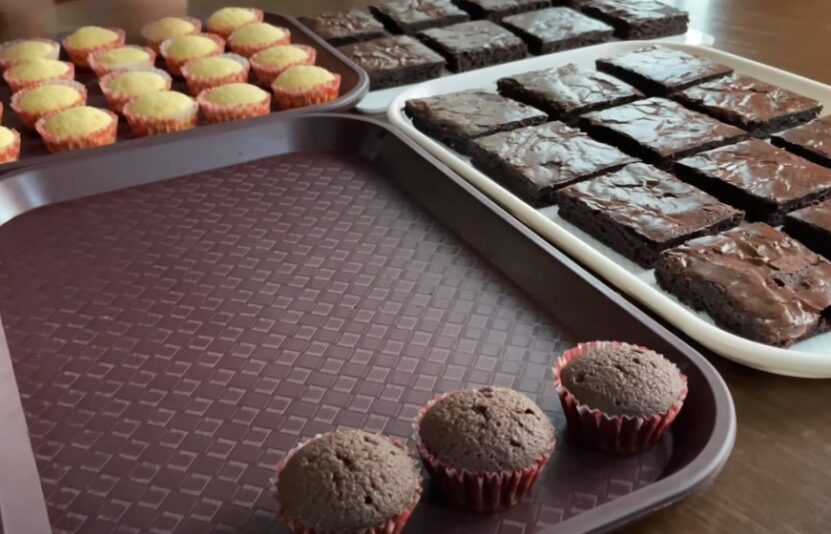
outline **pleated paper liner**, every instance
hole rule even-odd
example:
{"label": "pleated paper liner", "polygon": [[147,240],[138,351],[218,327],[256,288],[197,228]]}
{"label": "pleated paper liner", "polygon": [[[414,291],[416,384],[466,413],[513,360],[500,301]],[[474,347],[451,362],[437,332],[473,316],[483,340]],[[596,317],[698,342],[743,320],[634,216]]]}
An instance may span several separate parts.
{"label": "pleated paper liner", "polygon": [[135,45],[126,45],[125,48],[132,48],[146,52],[149,57],[145,62],[126,65],[112,66],[107,65],[101,62],[101,57],[111,50],[103,50],[90,54],[87,60],[90,67],[95,73],[98,78],[101,78],[109,73],[121,71],[139,67],[153,67],[155,63],[156,53],[152,48]]}
{"label": "pleated paper liner", "polygon": [[307,45],[293,44],[292,46],[301,49],[306,53],[306,57],[302,60],[278,66],[265,64],[261,61],[260,57],[267,49],[262,50],[253,55],[250,59],[251,66],[260,82],[264,85],[269,86],[282,72],[291,67],[299,65],[314,65],[316,60],[316,49]]}
{"label": "pleated paper liner", "polygon": [[212,88],[201,92],[197,98],[200,108],[209,123],[220,123],[266,115],[270,113],[271,103],[271,95],[266,93],[263,99],[259,102],[234,105],[224,104],[210,101],[209,96]]}
{"label": "pleated paper liner", "polygon": [[[207,25],[207,30],[212,33],[216,34],[226,39],[241,26],[225,26],[227,27],[212,26],[209,21]],[[254,14],[254,19],[245,23],[245,24],[249,24],[263,22],[264,18],[264,14],[262,10],[254,8],[246,8]]]}
{"label": "pleated paper liner", "polygon": [[31,41],[37,41],[46,43],[52,46],[52,50],[47,55],[43,56],[43,59],[49,59],[58,60],[60,53],[60,43],[51,39],[41,38],[24,38],[22,39],[15,39],[4,42],[0,47],[0,69],[4,70],[21,61],[19,60],[3,58],[2,55],[3,50],[24,42]]}
{"label": "pleated paper liner", "polygon": [[59,75],[37,80],[24,80],[14,76],[11,68],[4,71],[3,77],[13,92],[17,92],[27,88],[35,87],[47,83],[58,80],[73,80],[75,76],[75,65],[70,62],[62,62],[67,66],[67,70],[63,73]]}
{"label": "pleated paper liner", "polygon": [[134,68],[107,74],[100,80],[99,85],[111,109],[117,113],[122,113],[123,107],[129,102],[141,95],[132,95],[118,92],[112,89],[112,82],[127,72],[131,72],[144,71],[157,73],[166,80],[166,84],[163,90],[170,90],[172,83],[172,78],[169,73],[161,69],[152,67],[146,67],[142,68]]}
{"label": "pleated paper liner", "polygon": [[120,28],[110,27],[105,29],[113,31],[117,34],[117,38],[110,42],[95,46],[75,48],[69,45],[66,37],[62,42],[64,49],[66,50],[71,62],[78,67],[84,68],[89,67],[88,58],[91,54],[106,51],[124,46],[125,42],[125,31]]}
{"label": "pleated paper liner", "polygon": [[285,27],[277,27],[284,32],[282,36],[266,43],[259,43],[255,45],[245,45],[234,43],[232,39],[233,35],[229,38],[228,43],[232,51],[244,57],[249,58],[258,52],[274,46],[285,45],[289,45],[291,42],[291,33],[289,29]]}
{"label": "pleated paper liner", "polygon": [[318,84],[307,88],[282,88],[278,87],[273,83],[271,87],[274,94],[277,107],[282,110],[297,108],[320,104],[334,100],[338,97],[341,78],[339,74],[333,73],[333,79],[327,82]]}
{"label": "pleated paper liner", "polygon": [[52,153],[58,153],[73,150],[102,146],[115,143],[118,123],[118,116],[114,113],[108,110],[101,110],[110,115],[112,120],[106,127],[86,135],[75,135],[64,137],[58,137],[47,131],[45,127],[46,123],[52,115],[60,112],[51,113],[38,120],[36,124],[36,130],[43,140],[48,149]]}
{"label": "pleated paper liner", "polygon": [[248,81],[249,71],[249,61],[245,58],[237,54],[231,53],[225,53],[218,57],[225,57],[237,62],[243,67],[240,71],[225,75],[213,76],[198,75],[191,72],[189,66],[190,62],[185,63],[181,69],[181,73],[187,84],[189,91],[193,96],[197,96],[203,91],[210,88],[231,83],[244,83]]}
{"label": "pleated paper liner", "polygon": [[[147,46],[153,49],[154,51],[159,52],[159,48],[162,42],[168,39],[155,40],[148,34],[152,23],[143,26],[141,32],[142,37],[146,40]],[[183,16],[179,17],[174,17],[187,21],[193,26],[193,30],[185,35],[190,35],[200,33],[202,28],[202,23],[200,19],[192,17]]]}
{"label": "pleated paper liner", "polygon": [[198,113],[199,105],[194,99],[192,105],[180,113],[173,117],[155,117],[136,114],[131,111],[131,105],[134,101],[128,103],[123,107],[122,112],[126,119],[133,135],[137,137],[170,133],[190,129],[196,126],[198,121]]}
{"label": "pleated paper liner", "polygon": [[[184,64],[193,59],[199,59],[194,57],[184,58],[173,58],[166,53],[173,39],[168,39],[161,43],[159,47],[159,53],[165,60],[166,65],[170,73],[177,76],[181,75],[181,69]],[[220,36],[210,33],[200,33],[198,34],[191,34],[202,36],[211,39],[217,44],[217,48],[213,51],[205,56],[199,57],[211,57],[223,54],[225,46],[225,40]]]}
{"label": "pleated paper liner", "polygon": [[20,102],[28,93],[37,87],[28,88],[12,94],[10,105],[23,124],[26,129],[34,130],[37,122],[40,118],[51,113],[60,111],[74,107],[86,105],[88,95],[86,87],[82,84],[74,80],[56,80],[37,86],[40,87],[47,85],[64,85],[77,90],[79,94],[79,98],[74,102],[61,108],[53,109],[43,112],[33,112],[22,109]]}

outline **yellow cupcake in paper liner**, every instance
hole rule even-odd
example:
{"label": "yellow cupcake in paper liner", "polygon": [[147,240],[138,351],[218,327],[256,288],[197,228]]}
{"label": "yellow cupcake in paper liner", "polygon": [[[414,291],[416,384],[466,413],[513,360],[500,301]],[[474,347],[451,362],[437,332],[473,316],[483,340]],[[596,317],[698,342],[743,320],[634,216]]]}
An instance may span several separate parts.
{"label": "yellow cupcake in paper liner", "polygon": [[0,126],[0,164],[18,160],[20,151],[20,136],[18,132],[12,129]]}
{"label": "yellow cupcake in paper liner", "polygon": [[341,79],[340,75],[331,72],[321,67],[309,65],[292,66],[286,70],[275,79],[271,86],[274,93],[277,106],[281,109],[288,109],[324,103],[333,100],[338,96]]}
{"label": "yellow cupcake in paper liner", "polygon": [[172,82],[170,75],[161,69],[151,68],[144,68],[138,70],[120,71],[106,75],[101,79],[100,86],[111,108],[115,111],[120,113],[126,103],[146,93],[170,89]]}
{"label": "yellow cupcake in paper liner", "polygon": [[290,43],[290,31],[286,28],[279,27],[266,23],[253,23],[242,27],[237,30],[229,37],[228,42],[231,49],[235,52],[245,57],[249,57],[263,49],[278,45],[286,45]]}
{"label": "yellow cupcake in paper liner", "polygon": [[288,68],[297,65],[313,65],[316,59],[316,50],[308,45],[279,45],[264,49],[258,52],[251,57],[251,65],[255,72],[258,78],[263,84],[268,85],[272,83],[276,77]]}
{"label": "yellow cupcake in paper liner", "polygon": [[204,91],[198,97],[199,104],[208,121],[212,123],[224,122],[265,115],[270,113],[271,94],[254,85],[245,83],[233,83],[211,88]]}
{"label": "yellow cupcake in paper liner", "polygon": [[176,37],[165,41],[160,45],[160,53],[165,58],[168,68],[172,74],[180,74],[182,66],[189,61],[200,58],[219,55],[223,52],[224,46],[224,40],[217,36],[210,34],[194,34]]}
{"label": "yellow cupcake in paper liner", "polygon": [[13,92],[54,80],[71,80],[74,76],[74,67],[71,63],[48,59],[36,59],[21,62],[14,65],[5,71],[3,75]]}
{"label": "yellow cupcake in paper liner", "polygon": [[35,127],[50,151],[54,153],[70,150],[100,146],[114,143],[116,139],[117,124],[118,120],[117,116],[109,111],[87,106],[79,106],[50,114],[38,120]]}
{"label": "yellow cupcake in paper liner", "polygon": [[0,45],[0,68],[6,69],[12,65],[24,61],[38,59],[58,59],[60,48],[60,44],[49,39],[34,38],[36,39],[18,39],[6,42]]}
{"label": "yellow cupcake in paper liner", "polygon": [[86,105],[87,91],[84,85],[72,80],[61,80],[26,89],[14,94],[11,101],[11,106],[26,128],[33,130],[38,119],[50,113],[77,106]]}
{"label": "yellow cupcake in paper liner", "polygon": [[141,33],[144,38],[150,47],[157,51],[159,46],[164,41],[176,37],[198,33],[201,31],[201,20],[189,17],[165,17],[148,24],[142,28]]}
{"label": "yellow cupcake in paper liner", "polygon": [[207,30],[226,38],[231,35],[234,31],[248,24],[259,22],[263,21],[263,13],[260,9],[241,7],[225,7],[213,13],[207,20]]}
{"label": "yellow cupcake in paper liner", "polygon": [[173,132],[193,128],[197,122],[198,105],[194,99],[182,93],[174,91],[157,91],[141,95],[124,106],[123,112],[135,136],[139,136]]}
{"label": "yellow cupcake in paper liner", "polygon": [[111,72],[128,68],[143,67],[151,67],[155,64],[156,53],[151,48],[132,45],[120,47],[91,54],[88,58],[88,63],[98,76],[101,77]]}
{"label": "yellow cupcake in paper liner", "polygon": [[196,59],[188,62],[182,67],[182,72],[191,93],[195,96],[205,89],[230,83],[246,82],[248,78],[249,66],[248,60],[237,54],[227,53],[220,56]]}
{"label": "yellow cupcake in paper liner", "polygon": [[72,62],[79,67],[84,67],[88,66],[87,59],[90,54],[119,47],[123,45],[125,41],[125,35],[124,31],[118,28],[105,28],[97,26],[85,26],[78,29],[63,40],[63,44]]}

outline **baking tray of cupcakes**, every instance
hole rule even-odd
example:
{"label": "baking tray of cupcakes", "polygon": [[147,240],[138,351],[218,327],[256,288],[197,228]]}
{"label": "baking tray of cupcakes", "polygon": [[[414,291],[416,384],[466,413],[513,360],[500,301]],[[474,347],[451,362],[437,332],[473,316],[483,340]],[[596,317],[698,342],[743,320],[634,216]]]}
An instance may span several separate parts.
{"label": "baking tray of cupcakes", "polygon": [[651,39],[658,38],[700,44],[712,44],[712,38],[694,30],[688,30],[688,13],[656,0],[584,0],[567,2],[555,0],[377,0],[366,8],[324,12],[315,16],[301,17],[302,21],[369,73],[371,92],[356,108],[363,113],[379,113],[385,111],[392,99],[407,85],[447,75],[520,59],[530,54],[539,55],[591,45],[612,40]]}
{"label": "baking tray of cupcakes", "polygon": [[126,140],[164,133],[182,132],[196,126],[259,117],[273,113],[350,110],[368,90],[368,75],[293,18],[252,9],[235,7],[219,9],[203,21],[194,17],[167,17],[146,23],[135,43],[128,43],[121,28],[84,26],[59,39],[35,37],[0,43],[0,65],[5,83],[0,91],[5,117],[0,135],[0,162],[2,171],[41,161],[43,156],[108,145]]}
{"label": "baking tray of cupcakes", "polygon": [[316,114],[242,123],[227,131],[209,128],[120,151],[99,151],[9,173],[0,183],[0,369],[0,392],[4,393],[0,496],[6,531],[32,532],[69,526],[78,533],[115,531],[329,533],[412,532],[573,534],[610,529],[691,494],[713,479],[727,458],[734,440],[735,416],[728,389],[710,364],[699,354],[388,125],[354,116]]}
{"label": "baking tray of cupcakes", "polygon": [[774,373],[806,377],[831,377],[831,263],[827,245],[831,230],[831,122],[821,114],[831,103],[830,87],[714,49],[688,45],[645,41],[604,44],[427,82],[400,95],[389,109],[390,121],[521,218],[528,225],[708,349],[746,365]]}

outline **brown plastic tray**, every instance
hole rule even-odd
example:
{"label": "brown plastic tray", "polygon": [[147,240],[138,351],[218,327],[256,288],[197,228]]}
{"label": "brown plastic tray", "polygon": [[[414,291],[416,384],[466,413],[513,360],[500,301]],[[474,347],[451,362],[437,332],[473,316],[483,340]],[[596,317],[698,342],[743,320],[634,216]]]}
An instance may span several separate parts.
{"label": "brown plastic tray", "polygon": [[[316,64],[341,75],[340,97],[328,103],[291,110],[278,111],[273,106],[271,115],[246,120],[266,122],[288,115],[304,114],[314,112],[339,112],[351,110],[367,93],[370,84],[367,74],[353,62],[293,17],[279,14],[266,12],[263,19],[267,22],[290,29],[293,43],[309,45],[317,49]],[[112,146],[76,151],[54,155],[50,154],[36,132],[25,130],[20,121],[9,105],[11,93],[7,83],[0,81],[0,99],[4,107],[4,125],[18,130],[21,134],[21,153],[19,161],[0,165],[0,173],[40,163],[72,157],[85,156],[91,152],[111,150]],[[76,80],[87,87],[89,105],[108,109],[107,102],[98,84],[98,79],[92,71],[87,69],[76,69]],[[132,137],[125,119],[120,116],[117,145],[128,141],[129,146],[137,146],[148,141]],[[190,95],[183,78],[174,76],[173,89]],[[200,127],[222,128],[222,125],[208,125],[200,114]],[[158,57],[157,67],[167,70],[163,59]],[[195,134],[192,130],[169,135],[181,136]],[[256,75],[251,71],[249,81],[256,84]],[[127,42],[142,44],[140,39]],[[63,60],[68,60],[65,53],[62,49]]]}
{"label": "brown plastic tray", "polygon": [[[559,446],[533,494],[513,510],[497,515],[472,515],[449,508],[428,488],[406,533],[574,533],[609,529],[691,494],[715,476],[729,455],[735,434],[735,415],[728,389],[708,361],[522,225],[421,150],[380,122],[338,115],[318,115],[259,123],[253,121],[132,147],[125,146],[15,172],[0,181],[0,311],[10,351],[1,351],[0,509],[8,532],[69,532],[287,532],[276,516],[268,481],[285,452],[303,438],[340,427],[363,428],[409,439],[416,410],[437,393],[468,386],[491,384],[516,388],[534,398],[555,421]],[[689,398],[671,433],[659,446],[641,455],[615,457],[571,446],[549,370],[557,354],[581,340],[618,339],[650,346],[676,362],[689,378]],[[37,464],[32,461],[15,392],[15,374]]]}

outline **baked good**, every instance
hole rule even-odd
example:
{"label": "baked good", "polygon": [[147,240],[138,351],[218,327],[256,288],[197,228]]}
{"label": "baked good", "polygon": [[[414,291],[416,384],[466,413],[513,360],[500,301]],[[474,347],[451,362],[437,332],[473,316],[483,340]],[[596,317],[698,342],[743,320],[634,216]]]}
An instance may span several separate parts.
{"label": "baked good", "polygon": [[62,80],[48,83],[38,86],[25,89],[13,94],[11,101],[11,106],[25,127],[30,130],[34,129],[37,120],[48,114],[72,107],[86,105],[87,95],[86,87],[82,84],[73,80]]}
{"label": "baked good", "polygon": [[502,24],[522,38],[527,44],[530,51],[535,54],[544,54],[596,44],[611,39],[614,29],[605,23],[582,14],[568,7],[554,7],[546,9],[504,17]]}
{"label": "baked good", "polygon": [[341,76],[321,67],[310,65],[299,65],[288,68],[275,79],[271,86],[278,109],[290,109],[325,103],[336,99],[339,94]]}
{"label": "baked good", "polygon": [[604,142],[610,143],[645,161],[668,167],[673,161],[692,154],[743,140],[748,136],[743,130],[720,122],[703,114],[689,110],[671,100],[656,97],[643,100],[638,100],[622,106],[589,113],[580,117],[580,124],[589,134]]}
{"label": "baked good", "polygon": [[3,77],[13,92],[17,92],[23,89],[43,84],[51,81],[62,80],[73,80],[75,72],[73,63],[49,59],[36,59],[22,62],[13,65],[3,72]]}
{"label": "baked good", "polygon": [[0,164],[12,162],[18,160],[20,152],[20,134],[15,130],[0,125]]}
{"label": "baked good", "polygon": [[220,55],[224,52],[225,42],[220,36],[208,33],[200,33],[181,36],[172,38],[165,41],[159,47],[160,53],[164,59],[170,73],[174,75],[180,75],[182,66],[189,61],[196,59]]}
{"label": "baked good", "polygon": [[100,80],[99,85],[111,109],[117,113],[121,113],[124,105],[128,102],[148,92],[167,90],[171,89],[172,78],[166,71],[155,68],[146,68],[127,71],[119,71],[106,75]]}
{"label": "baked good", "polygon": [[554,368],[554,381],[567,421],[569,436],[586,446],[607,452],[624,453],[636,453],[654,446],[662,437],[680,411],[687,394],[687,379],[674,364],[660,354],[647,348],[620,342],[596,341],[579,345],[561,355]]}
{"label": "baked good", "polygon": [[370,10],[384,25],[391,33],[399,33],[412,34],[430,28],[445,26],[468,20],[470,18],[468,14],[456,6],[449,0],[392,0],[370,6]]}
{"label": "baked good", "polygon": [[248,58],[261,50],[279,45],[286,45],[290,44],[290,30],[286,28],[272,25],[267,23],[260,22],[246,25],[233,32],[228,39],[228,43],[232,51],[244,57]]}
{"label": "baked good", "polygon": [[521,393],[507,388],[484,387],[453,392],[438,397],[420,411],[415,422],[418,449],[427,470],[442,493],[456,506],[477,511],[495,512],[514,506],[525,494],[529,493],[555,448],[555,430],[547,415],[530,399]]}
{"label": "baked good", "polygon": [[473,19],[488,19],[497,22],[507,16],[545,8],[551,6],[551,0],[454,0],[457,5],[469,13]]}
{"label": "baked good", "polygon": [[277,469],[276,488],[279,513],[292,532],[353,534],[378,533],[400,533],[421,495],[421,476],[414,460],[403,445],[386,437],[359,430],[328,433],[315,437],[289,452]]}
{"label": "baked good", "polygon": [[386,34],[383,24],[373,17],[368,9],[356,9],[341,11],[328,11],[320,13],[312,17],[300,17],[299,20],[319,36],[334,46],[340,46],[357,42],[375,39],[381,37]]}
{"label": "baked good", "polygon": [[90,67],[99,78],[111,72],[120,70],[131,69],[139,67],[153,67],[155,63],[156,55],[155,51],[151,48],[132,45],[128,45],[120,47],[101,51],[90,54],[87,60]]}
{"label": "baked good", "polygon": [[770,345],[786,347],[802,339],[828,330],[831,326],[827,313],[831,305],[831,263],[788,236],[764,223],[753,223],[712,236],[702,237],[662,253],[657,261],[655,275],[660,286],[691,307],[707,312],[717,325],[746,338]]}
{"label": "baked good", "polygon": [[369,74],[371,91],[438,78],[445,64],[444,58],[411,36],[398,35],[347,45],[338,49]]}
{"label": "baked good", "polygon": [[638,161],[614,147],[595,141],[579,130],[557,121],[493,134],[475,139],[470,145],[473,165],[509,188],[528,203],[537,206],[554,203],[554,195],[557,190],[567,185],[618,169],[629,163]]}
{"label": "baked good", "polygon": [[60,44],[50,39],[40,38],[30,38],[26,39],[14,39],[0,44],[0,68],[4,70],[17,63],[28,60],[37,59],[50,59],[57,60],[60,52]]}
{"label": "baked good", "polygon": [[109,111],[87,106],[76,106],[44,116],[36,122],[36,130],[51,153],[58,153],[66,151],[113,144],[116,140],[118,121],[118,116]]}
{"label": "baked good", "polygon": [[785,232],[797,239],[810,248],[831,260],[831,200],[827,200],[821,203],[803,208],[790,213],[786,217],[784,227]]}
{"label": "baked good", "polygon": [[679,177],[725,201],[746,211],[748,219],[767,222],[773,225],[781,224],[787,212],[818,202],[831,196],[831,170],[817,165],[758,139],[753,139],[735,145],[723,147],[680,160],[676,165],[676,172]]}
{"label": "baked good", "polygon": [[497,86],[500,94],[543,110],[552,118],[572,125],[576,125],[580,115],[591,112],[628,103],[644,97],[642,93],[633,87],[607,74],[572,64],[560,67],[510,76],[497,80]]}
{"label": "baked good", "polygon": [[200,20],[196,18],[183,16],[181,17],[165,17],[149,23],[142,27],[141,34],[150,48],[157,52],[161,43],[168,39],[185,35],[189,35],[201,32],[202,24]]}
{"label": "baked good", "polygon": [[586,14],[599,19],[615,27],[615,37],[626,40],[643,39],[652,39],[665,36],[687,33],[689,21],[688,13],[655,0],[579,0],[576,5]]}
{"label": "baked good", "polygon": [[617,77],[651,95],[665,96],[691,86],[728,75],[733,72],[730,67],[674,49],[657,45],[651,45],[640,49],[610,57],[598,59],[596,63],[598,69]]}
{"label": "baked good", "polygon": [[208,122],[213,123],[225,122],[270,114],[271,94],[254,85],[243,83],[231,83],[210,88],[205,90],[199,94],[197,100]]}
{"label": "baked good", "polygon": [[85,26],[78,29],[63,39],[62,43],[72,63],[79,67],[88,67],[87,59],[90,54],[123,46],[125,42],[125,31],[119,28],[106,28],[95,26]]}
{"label": "baked good", "polygon": [[745,129],[754,137],[766,137],[775,132],[807,122],[817,117],[822,108],[822,104],[815,100],[775,86],[751,77],[734,74],[691,87],[676,94],[676,98],[688,107],[708,114],[723,121]]}
{"label": "baked good", "polygon": [[488,20],[480,20],[461,23],[449,26],[427,30],[419,33],[418,37],[429,46],[439,52],[447,61],[447,68],[454,72],[460,72],[524,58],[526,54],[526,48],[521,39],[507,30]]}
{"label": "baked good", "polygon": [[197,114],[199,106],[196,100],[184,94],[174,91],[164,90],[144,93],[127,103],[122,110],[134,136],[138,137],[175,132],[192,128],[196,126],[198,118]]}
{"label": "baked good", "polygon": [[245,25],[253,23],[262,22],[264,17],[263,11],[259,9],[246,7],[226,7],[218,10],[211,15],[207,20],[207,26],[208,32],[218,35],[224,39],[226,39],[236,30]]}
{"label": "baked good", "polygon": [[290,67],[300,65],[313,65],[316,60],[316,50],[310,46],[294,44],[292,45],[279,45],[259,51],[250,58],[250,63],[260,82],[267,86],[271,84],[277,76]]}
{"label": "baked good", "polygon": [[810,122],[810,123],[790,129],[773,136],[771,142],[776,145],[787,149],[796,154],[826,167],[831,167],[831,115],[829,115]]}
{"label": "baked good", "polygon": [[534,108],[505,98],[499,95],[479,90],[470,90],[420,99],[408,100],[405,104],[405,112],[412,120],[415,127],[432,137],[463,153],[470,153],[470,142],[476,138],[495,133],[541,123],[547,120],[546,114]]}
{"label": "baked good", "polygon": [[642,267],[651,268],[660,252],[694,238],[719,232],[735,226],[742,221],[743,212],[721,202],[710,195],[652,166],[642,163],[634,163],[616,172],[574,184],[559,191],[557,195],[560,216]]}
{"label": "baked good", "polygon": [[233,53],[226,53],[220,55],[194,59],[184,64],[181,68],[182,75],[185,79],[190,93],[196,96],[205,89],[229,83],[247,83],[250,68],[248,59]]}

